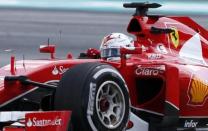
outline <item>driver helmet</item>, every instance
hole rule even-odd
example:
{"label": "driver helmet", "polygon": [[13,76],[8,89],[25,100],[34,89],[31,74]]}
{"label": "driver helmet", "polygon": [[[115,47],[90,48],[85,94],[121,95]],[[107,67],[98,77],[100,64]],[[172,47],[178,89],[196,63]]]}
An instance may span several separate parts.
{"label": "driver helmet", "polygon": [[109,60],[120,60],[120,48],[123,47],[123,48],[134,47],[134,45],[133,38],[130,37],[124,34],[120,33],[112,33],[108,35],[103,38],[100,48],[101,56],[101,58]]}

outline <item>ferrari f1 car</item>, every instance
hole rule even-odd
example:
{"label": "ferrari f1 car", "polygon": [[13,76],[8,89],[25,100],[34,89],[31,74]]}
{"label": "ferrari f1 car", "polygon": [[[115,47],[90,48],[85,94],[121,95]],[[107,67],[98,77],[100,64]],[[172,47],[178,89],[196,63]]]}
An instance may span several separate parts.
{"label": "ferrari f1 car", "polygon": [[[16,61],[11,56],[11,63],[5,66],[0,69],[0,115],[1,127],[5,127],[15,122],[11,118],[27,114],[33,113],[32,118],[27,118],[23,124],[26,129],[40,129],[47,126],[50,131],[55,125],[55,130],[68,130],[77,131],[84,130],[119,131],[123,130],[152,131],[203,130],[208,130],[208,60],[208,31],[187,17],[180,17],[153,15],[148,14],[148,8],[157,8],[162,6],[156,3],[128,3],[123,6],[127,8],[136,8],[136,11],[127,28],[128,33],[135,35],[134,48],[120,48],[120,61],[108,61],[100,58],[98,50],[92,49],[88,49],[86,53],[82,53],[78,59],[73,59],[69,53],[66,59],[62,60],[55,58],[55,47],[52,45],[41,46],[39,51],[44,52],[51,53],[51,59],[30,60]],[[62,119],[58,119],[58,116],[69,116],[68,110],[72,113],[69,121],[67,122]],[[38,119],[37,113],[47,114],[47,118]],[[46,119],[55,112],[57,116],[53,121]],[[59,128],[56,126],[65,126],[65,128]],[[127,59],[126,55],[130,55]],[[12,113],[13,117],[9,117]]]}

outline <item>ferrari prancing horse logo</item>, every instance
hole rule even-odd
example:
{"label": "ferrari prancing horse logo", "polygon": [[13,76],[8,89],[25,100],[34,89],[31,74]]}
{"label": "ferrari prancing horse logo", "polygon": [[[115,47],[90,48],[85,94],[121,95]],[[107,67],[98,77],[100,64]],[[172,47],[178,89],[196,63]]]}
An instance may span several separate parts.
{"label": "ferrari prancing horse logo", "polygon": [[179,35],[178,31],[176,27],[171,27],[172,30],[175,30],[171,33],[170,34],[170,38],[175,48],[177,48],[179,45]]}

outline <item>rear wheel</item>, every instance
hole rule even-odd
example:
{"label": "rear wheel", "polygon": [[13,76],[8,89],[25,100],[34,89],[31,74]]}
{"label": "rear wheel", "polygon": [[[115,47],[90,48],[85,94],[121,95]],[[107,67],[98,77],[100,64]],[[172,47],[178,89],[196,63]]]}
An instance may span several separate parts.
{"label": "rear wheel", "polygon": [[99,63],[84,63],[86,64],[81,64],[73,67],[66,72],[63,76],[57,89],[55,97],[55,110],[72,110],[72,118],[71,120],[72,124],[72,128],[77,131],[78,130],[101,130],[105,131],[106,130],[113,131],[122,130],[125,128],[129,118],[129,113],[130,107],[128,91],[125,82],[122,77],[116,69],[108,65]]}

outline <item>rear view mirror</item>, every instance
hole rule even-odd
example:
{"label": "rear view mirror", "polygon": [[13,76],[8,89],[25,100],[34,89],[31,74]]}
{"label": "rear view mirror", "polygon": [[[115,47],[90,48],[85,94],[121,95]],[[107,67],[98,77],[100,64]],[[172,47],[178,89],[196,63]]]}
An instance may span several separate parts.
{"label": "rear view mirror", "polygon": [[130,54],[142,54],[142,48],[140,47],[129,47],[125,48],[120,48],[120,53],[121,55]]}
{"label": "rear view mirror", "polygon": [[123,48],[124,47],[120,48],[121,60],[121,68],[126,66],[126,55],[129,54],[142,54],[142,48],[140,47],[129,47],[125,48],[127,47]]}
{"label": "rear view mirror", "polygon": [[39,47],[40,53],[50,53],[51,55],[51,59],[52,59],[56,58],[54,57],[55,49],[55,45],[40,45],[40,49]]}

